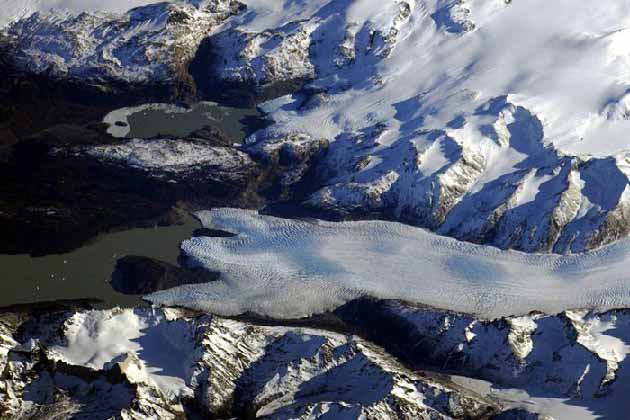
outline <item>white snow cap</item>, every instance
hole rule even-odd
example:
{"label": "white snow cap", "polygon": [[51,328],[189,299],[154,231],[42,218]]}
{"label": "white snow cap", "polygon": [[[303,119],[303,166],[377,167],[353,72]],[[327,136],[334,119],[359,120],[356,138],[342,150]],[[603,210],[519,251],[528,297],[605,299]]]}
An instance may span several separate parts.
{"label": "white snow cap", "polygon": [[66,10],[77,13],[95,11],[118,12],[124,12],[132,8],[149,4],[163,2],[159,0],[57,0],[0,0],[0,28],[18,19],[26,17],[35,12],[47,12],[53,10]]}

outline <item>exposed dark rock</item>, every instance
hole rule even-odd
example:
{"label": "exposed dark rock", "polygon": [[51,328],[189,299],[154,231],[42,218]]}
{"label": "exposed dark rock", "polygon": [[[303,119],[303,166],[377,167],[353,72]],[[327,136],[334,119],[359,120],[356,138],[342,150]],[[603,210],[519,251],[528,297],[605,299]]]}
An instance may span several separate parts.
{"label": "exposed dark rock", "polygon": [[[219,206],[258,208],[265,204],[260,192],[274,169],[265,169],[264,173],[256,166],[244,168],[238,173],[226,173],[215,167],[201,167],[185,173],[172,174],[154,173],[73,153],[71,149],[78,146],[111,144],[119,141],[108,134],[101,118],[113,109],[150,102],[177,102],[183,104],[197,99],[190,88],[178,89],[168,86],[118,86],[115,81],[97,85],[69,79],[59,79],[17,71],[11,61],[6,39],[0,41],[0,91],[0,253],[43,255],[68,252],[81,246],[99,234],[118,229],[178,224],[182,220],[171,210],[182,205],[192,209]],[[233,142],[217,128],[208,126],[191,134],[190,138],[208,145],[231,147]],[[264,118],[250,117],[245,119],[245,131],[249,133],[269,123]]]}
{"label": "exposed dark rock", "polygon": [[73,124],[56,125],[23,139],[10,147],[9,156],[4,163],[0,162],[0,253],[41,255],[66,252],[76,249],[98,234],[120,228],[180,224],[181,216],[171,210],[185,202],[191,208],[237,205],[256,208],[260,202],[256,190],[259,175],[255,166],[242,167],[237,171],[227,172],[218,167],[199,167],[187,172],[156,175],[141,169],[100,161],[94,158],[72,152],[72,147],[112,143],[120,141],[109,137],[100,123],[88,123],[83,125]]}
{"label": "exposed dark rock", "polygon": [[36,142],[20,145],[20,150],[9,164],[0,166],[0,253],[29,253],[36,255],[66,252],[78,247],[97,234],[123,226],[136,226],[141,222],[153,219],[155,223],[165,217],[174,202],[170,200],[156,200],[158,190],[133,170],[115,170],[88,160],[56,157],[46,154],[46,147]]}
{"label": "exposed dark rock", "polygon": [[114,273],[111,284],[115,290],[121,293],[133,295],[140,295],[168,289],[186,284],[194,284],[205,283],[217,280],[219,274],[202,269],[198,270],[181,268],[165,262],[146,257],[136,256],[127,256],[118,260],[115,273]]}
{"label": "exposed dark rock", "polygon": [[193,234],[194,237],[234,237],[238,235],[226,231],[207,228],[199,228],[194,231]]}
{"label": "exposed dark rock", "polygon": [[229,138],[226,134],[216,127],[206,126],[202,128],[194,131],[187,137],[193,138],[198,140],[202,140],[207,141],[209,145],[216,146],[229,146],[233,144],[233,140]]}
{"label": "exposed dark rock", "polygon": [[252,85],[232,83],[228,83],[218,80],[210,76],[210,70],[216,61],[222,59],[219,55],[214,52],[215,48],[211,37],[202,41],[194,58],[189,65],[188,72],[194,80],[197,90],[199,96],[209,100],[213,100],[223,104],[245,108],[252,107],[257,103],[256,96]]}
{"label": "exposed dark rock", "polygon": [[17,304],[4,307],[0,307],[0,314],[26,314],[30,316],[35,316],[39,314],[45,314],[57,312],[62,312],[78,310],[88,310],[93,308],[102,301],[95,299],[82,299],[80,300],[60,300],[49,302],[41,302],[25,304]]}
{"label": "exposed dark rock", "polygon": [[188,68],[188,72],[194,80],[198,95],[205,99],[216,101],[222,104],[245,108],[292,93],[300,91],[306,84],[308,80],[297,79],[284,80],[259,86],[249,82],[235,82],[223,80],[215,74],[215,67],[218,62],[225,59],[221,55],[216,53],[217,47],[212,36],[203,40]]}
{"label": "exposed dark rock", "polygon": [[[418,350],[417,343],[423,343],[430,345],[422,336],[418,335],[410,322],[389,309],[386,301],[370,298],[363,298],[349,302],[337,309],[334,313],[342,320],[356,331],[370,340],[384,346],[391,353],[412,366],[418,363],[416,355]],[[450,355],[445,354],[443,360],[422,360],[426,367],[448,362]],[[386,326],[386,328],[375,328],[375,326]],[[411,348],[410,343],[414,343]]]}
{"label": "exposed dark rock", "polygon": [[99,121],[105,114],[113,109],[157,101],[182,100],[193,100],[194,94],[172,93],[170,87],[158,86],[118,86],[114,83],[105,86],[94,86],[67,79],[57,80],[41,75],[24,74],[0,63],[0,127],[8,127],[17,138],[24,138],[54,125],[69,124],[84,124],[89,121]]}
{"label": "exposed dark rock", "polygon": [[173,226],[177,225],[182,226],[185,222],[186,212],[178,207],[173,207],[168,212],[163,219],[158,221],[157,226]]}

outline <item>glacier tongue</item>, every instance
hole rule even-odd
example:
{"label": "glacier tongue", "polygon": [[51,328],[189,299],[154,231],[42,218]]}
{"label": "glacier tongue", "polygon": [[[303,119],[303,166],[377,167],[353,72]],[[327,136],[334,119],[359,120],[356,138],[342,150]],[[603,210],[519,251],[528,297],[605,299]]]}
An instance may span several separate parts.
{"label": "glacier tongue", "polygon": [[610,309],[630,305],[630,292],[627,281],[627,266],[630,255],[630,242],[626,241],[589,253],[567,256],[528,254],[472,244],[438,236],[424,230],[392,222],[351,222],[337,223],[290,220],[258,215],[251,211],[232,209],[215,209],[197,214],[205,226],[238,234],[232,238],[193,238],[181,244],[188,263],[223,273],[219,281],[200,285],[184,286],[150,295],[146,298],[156,304],[181,306],[226,315],[236,315],[248,312],[278,318],[297,318],[334,309],[348,301],[365,295],[389,299],[401,299],[488,318],[524,314],[537,310],[552,313],[574,308]]}

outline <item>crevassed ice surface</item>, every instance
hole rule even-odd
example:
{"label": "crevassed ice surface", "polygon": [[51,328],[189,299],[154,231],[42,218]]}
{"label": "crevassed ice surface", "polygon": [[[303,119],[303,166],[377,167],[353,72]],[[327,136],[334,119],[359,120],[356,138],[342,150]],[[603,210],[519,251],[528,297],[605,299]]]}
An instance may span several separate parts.
{"label": "crevassed ice surface", "polygon": [[198,214],[205,226],[239,233],[235,238],[194,238],[184,242],[181,247],[191,264],[222,272],[221,280],[207,284],[184,286],[150,295],[146,298],[156,304],[178,305],[225,315],[234,315],[249,311],[275,317],[293,318],[334,309],[348,300],[361,296],[400,299],[491,318],[524,313],[536,310],[552,313],[571,308],[585,307],[603,309],[630,305],[630,285],[627,268],[630,261],[630,242],[623,241],[609,247],[577,256],[528,254],[461,242],[398,223],[377,221],[337,223],[280,219],[238,209],[216,209]]}

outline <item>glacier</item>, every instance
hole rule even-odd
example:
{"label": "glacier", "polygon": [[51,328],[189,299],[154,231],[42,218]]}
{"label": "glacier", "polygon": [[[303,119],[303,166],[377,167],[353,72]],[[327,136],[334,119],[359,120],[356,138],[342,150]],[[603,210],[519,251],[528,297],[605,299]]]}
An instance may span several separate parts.
{"label": "glacier", "polygon": [[215,209],[197,213],[204,226],[239,234],[232,238],[199,237],[184,241],[181,247],[187,265],[222,272],[219,281],[200,285],[189,285],[148,295],[146,299],[157,305],[181,306],[228,316],[250,312],[275,318],[297,318],[332,310],[351,300],[366,296],[388,299],[399,299],[491,319],[539,311],[551,314],[570,309],[585,308],[601,310],[628,306],[630,302],[630,285],[627,280],[627,265],[630,258],[630,242],[626,241],[584,254],[563,256],[505,251],[493,247],[471,244],[435,235],[425,230],[393,222],[369,221],[335,223],[311,220],[292,220],[260,215],[253,211],[234,209]]}
{"label": "glacier", "polygon": [[[230,408],[276,418],[317,415],[335,417],[349,407],[356,418],[369,413],[386,419],[401,400],[411,419],[427,412],[449,418],[442,405],[468,396],[431,376],[418,378],[365,338],[413,366],[419,362],[495,384],[482,393],[505,404],[566,418],[623,417],[628,386],[629,310],[630,290],[626,269],[630,255],[630,145],[626,134],[630,125],[630,5],[614,0],[586,3],[575,0],[386,0],[243,0],[194,0],[126,10],[152,1],[74,2],[0,2],[0,35],[6,37],[19,71],[107,87],[111,82],[143,85],[193,83],[189,62],[207,52],[218,55],[206,70],[206,78],[266,93],[257,104],[272,124],[250,136],[244,145],[216,146],[189,138],[130,139],[53,151],[133,168],[169,182],[194,175],[209,183],[213,175],[238,176],[248,168],[294,157],[280,181],[284,193],[302,182],[314,186],[301,204],[342,216],[396,220],[333,223],[308,219],[282,219],[241,209],[216,209],[197,213],[205,227],[236,233],[232,238],[195,237],[181,244],[183,264],[222,273],[218,281],[157,292],[145,297],[160,308],[122,309],[57,314],[27,323],[34,331],[0,322],[0,363],[9,379],[0,389],[13,410],[30,398],[29,390],[50,389],[38,401],[66,411],[77,389],[119,389],[107,379],[118,375],[131,386],[134,406],[125,408],[127,415],[176,417],[186,410],[181,401],[194,395],[210,414]],[[329,311],[366,338],[312,329],[254,325],[250,321],[295,325],[329,318],[295,319]],[[127,137],[126,114],[142,108],[122,108],[104,117],[113,137]],[[486,401],[471,399],[458,406],[498,410]],[[96,388],[72,386],[88,377]],[[176,306],[217,314],[211,316],[171,307]],[[237,321],[219,318],[246,315]]]}
{"label": "glacier", "polygon": [[[276,112],[279,128],[302,130],[332,138],[349,129],[357,130],[372,125],[374,121],[387,121],[391,125],[388,134],[382,141],[384,145],[396,140],[403,134],[413,134],[412,128],[447,129],[448,123],[459,117],[473,115],[476,109],[494,98],[505,96],[510,103],[527,109],[541,120],[545,133],[545,142],[570,155],[610,156],[628,148],[628,140],[624,133],[630,126],[626,113],[628,86],[627,79],[630,57],[628,17],[630,13],[630,5],[612,0],[586,4],[572,0],[561,0],[553,4],[540,0],[528,1],[468,0],[457,2],[438,0],[401,2],[318,2],[322,7],[307,18],[309,7],[303,15],[312,38],[310,60],[318,70],[316,85],[336,89],[329,102],[311,113]],[[346,31],[354,31],[355,49],[371,46],[372,50],[357,55],[345,65],[333,65],[331,55],[341,54]],[[369,31],[374,36],[385,37],[380,52],[377,45],[362,45],[364,33]],[[460,133],[463,141],[480,141],[460,129],[450,128],[449,132]],[[328,29],[333,31],[333,23],[341,24],[334,33],[320,33]],[[478,132],[483,122],[471,121]],[[403,118],[410,112],[414,118]]]}

